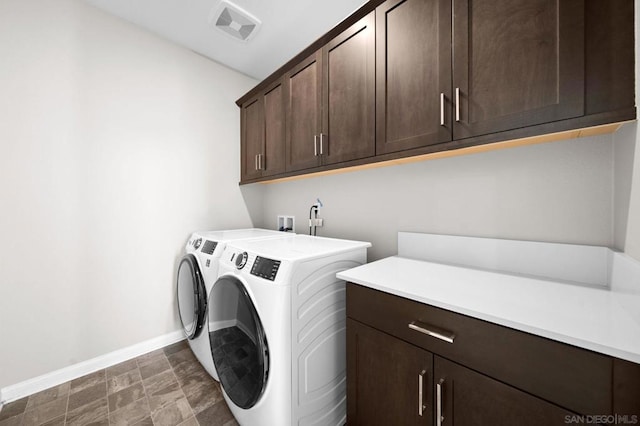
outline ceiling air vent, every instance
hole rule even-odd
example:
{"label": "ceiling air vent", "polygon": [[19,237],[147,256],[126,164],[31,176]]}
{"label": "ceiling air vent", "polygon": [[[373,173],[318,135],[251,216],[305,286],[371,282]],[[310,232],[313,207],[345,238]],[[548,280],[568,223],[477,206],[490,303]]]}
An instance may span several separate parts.
{"label": "ceiling air vent", "polygon": [[261,25],[261,21],[236,5],[226,0],[222,0],[218,6],[213,11],[210,21],[216,28],[237,39],[243,41],[247,41],[253,37]]}

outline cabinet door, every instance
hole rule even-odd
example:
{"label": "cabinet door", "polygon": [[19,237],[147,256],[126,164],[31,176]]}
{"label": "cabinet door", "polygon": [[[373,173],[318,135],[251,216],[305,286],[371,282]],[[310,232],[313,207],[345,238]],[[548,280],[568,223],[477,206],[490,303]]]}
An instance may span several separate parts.
{"label": "cabinet door", "polygon": [[[408,425],[433,425],[432,367],[433,363],[433,355],[428,352],[348,318],[347,323],[347,422],[350,426],[357,425],[369,426]],[[419,391],[422,383],[422,395]]]}
{"label": "cabinet door", "polygon": [[258,156],[263,153],[264,139],[264,130],[265,122],[263,100],[263,96],[257,96],[246,103],[242,105],[241,122],[241,180],[247,180],[261,177],[261,173],[258,163],[259,159]]}
{"label": "cabinet door", "polygon": [[454,103],[459,100],[455,107],[454,139],[458,139],[570,118],[584,115],[584,0],[455,0],[453,42],[454,53],[453,66]]}
{"label": "cabinet door", "polygon": [[287,104],[286,144],[287,148],[286,159],[286,171],[292,171],[306,169],[318,166],[320,161],[318,145],[321,128],[321,81],[322,77],[321,58],[321,50],[302,62],[285,75]]}
{"label": "cabinet door", "polygon": [[381,154],[441,143],[451,140],[451,0],[388,0],[376,9],[376,154]]}
{"label": "cabinet door", "polygon": [[[436,356],[434,360],[435,409],[435,415],[438,416],[438,404],[441,408],[441,425],[470,426],[513,426],[565,425],[574,414],[569,411],[471,370]],[[438,384],[440,388],[440,397],[438,397]]]}
{"label": "cabinet door", "polygon": [[264,100],[265,134],[264,153],[264,157],[259,165],[262,167],[262,176],[269,176],[285,172],[285,101],[284,88],[281,80],[265,91]]}
{"label": "cabinet door", "polygon": [[324,164],[330,164],[373,156],[375,152],[375,26],[374,11],[365,17],[327,44],[323,49],[323,130],[321,152]]}

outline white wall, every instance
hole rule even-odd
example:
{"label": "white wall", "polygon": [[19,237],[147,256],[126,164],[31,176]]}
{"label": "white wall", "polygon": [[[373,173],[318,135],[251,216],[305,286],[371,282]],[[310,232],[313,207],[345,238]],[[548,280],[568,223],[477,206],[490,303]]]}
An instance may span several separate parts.
{"label": "white wall", "polygon": [[[636,225],[632,217],[630,221],[632,194],[634,191],[633,178],[637,133],[637,122],[632,122],[624,125],[614,136],[614,241],[614,247],[619,250],[624,251],[626,245],[629,229],[629,224],[631,224],[631,231]],[[640,188],[636,183],[635,198],[640,198],[638,191]],[[635,244],[633,236],[629,241],[631,245]]]}
{"label": "white wall", "polygon": [[296,232],[308,233],[307,219],[310,205],[319,197],[325,206],[320,211],[320,216],[325,218],[325,228],[318,228],[318,235],[366,240],[374,243],[368,254],[371,260],[397,254],[396,237],[398,230],[474,236],[611,246],[612,242],[613,192],[613,147],[611,135],[600,136],[503,150],[314,178],[264,185],[263,227],[274,224],[278,213],[296,215]]}
{"label": "white wall", "polygon": [[[622,129],[615,134],[615,182],[614,186],[615,192],[615,218],[614,225],[615,247],[640,261],[640,138],[638,134],[637,122],[624,124]],[[636,55],[640,50],[640,2],[635,0],[635,19],[636,83],[636,104],[640,96],[640,90],[638,86],[640,79],[640,64]]]}
{"label": "white wall", "polygon": [[[637,130],[637,123],[626,125],[630,127],[616,142],[616,149],[623,152],[630,152],[632,156],[622,160],[625,167],[620,170],[616,169],[616,177],[624,182],[621,193],[616,209],[620,212],[621,220],[616,227],[616,231],[622,234],[622,239],[617,241],[616,247],[638,260],[640,260],[640,141]],[[617,158],[623,157],[618,155]]]}
{"label": "white wall", "polygon": [[179,329],[174,300],[174,271],[189,233],[196,229],[245,227],[253,224],[247,206],[261,204],[259,191],[239,189],[239,113],[234,101],[257,82],[149,34],[77,0],[1,0],[0,5],[0,263],[0,388]]}

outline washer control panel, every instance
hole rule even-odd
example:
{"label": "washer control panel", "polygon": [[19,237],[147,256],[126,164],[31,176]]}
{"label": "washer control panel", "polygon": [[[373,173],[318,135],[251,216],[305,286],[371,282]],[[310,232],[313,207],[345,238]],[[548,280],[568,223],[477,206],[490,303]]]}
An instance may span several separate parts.
{"label": "washer control panel", "polygon": [[253,275],[272,281],[274,281],[281,263],[281,261],[269,259],[263,257],[257,256],[250,272]]}
{"label": "washer control panel", "polygon": [[208,240],[205,240],[204,244],[202,246],[201,252],[207,254],[212,255],[214,252],[217,245],[217,242]]}

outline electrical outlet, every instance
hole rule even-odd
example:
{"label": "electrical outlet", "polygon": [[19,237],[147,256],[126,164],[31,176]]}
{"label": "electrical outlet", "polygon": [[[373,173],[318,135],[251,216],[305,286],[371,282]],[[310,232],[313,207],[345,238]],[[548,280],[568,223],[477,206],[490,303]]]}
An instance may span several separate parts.
{"label": "electrical outlet", "polygon": [[278,215],[277,218],[277,230],[288,232],[289,231],[294,231],[295,229],[295,216],[283,215]]}

